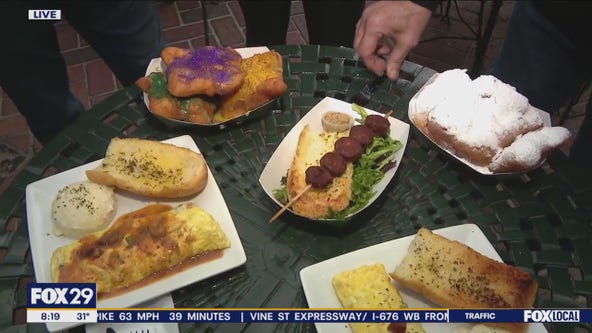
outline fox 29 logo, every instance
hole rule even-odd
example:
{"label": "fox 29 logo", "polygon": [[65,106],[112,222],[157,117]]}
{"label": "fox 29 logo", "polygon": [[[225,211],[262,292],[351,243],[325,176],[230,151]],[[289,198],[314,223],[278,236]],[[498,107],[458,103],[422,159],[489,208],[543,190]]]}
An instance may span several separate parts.
{"label": "fox 29 logo", "polygon": [[96,284],[92,283],[32,283],[28,285],[27,303],[28,308],[96,308]]}

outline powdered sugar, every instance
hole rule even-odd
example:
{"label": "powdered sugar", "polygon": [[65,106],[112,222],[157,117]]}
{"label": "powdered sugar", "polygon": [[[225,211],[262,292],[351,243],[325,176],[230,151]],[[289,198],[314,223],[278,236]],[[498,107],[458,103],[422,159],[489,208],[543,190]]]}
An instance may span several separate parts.
{"label": "powdered sugar", "polygon": [[[521,165],[536,166],[545,155],[546,151],[561,144],[570,136],[564,128],[545,128],[541,131],[536,131],[544,126],[544,120],[539,110],[531,106],[527,98],[517,92],[515,88],[490,75],[483,75],[472,81],[464,70],[454,69],[436,75],[414,98],[410,107],[410,116],[420,128],[425,129],[436,124],[456,140],[478,151],[485,149],[495,154],[494,161],[499,165],[514,161]],[[451,143],[439,142],[448,147]]]}
{"label": "powdered sugar", "polygon": [[437,106],[441,104],[446,100],[452,98],[466,90],[471,81],[470,77],[466,74],[466,70],[456,69],[452,69],[444,72],[440,74],[430,83],[421,89],[421,98],[416,99],[414,100],[415,104],[413,108],[410,109],[416,113],[411,115],[419,118],[424,118]]}
{"label": "powdered sugar", "polygon": [[484,75],[476,79],[472,82],[478,96],[483,102],[482,109],[491,114],[491,127],[495,134],[499,138],[504,138],[508,136],[515,136],[518,132],[522,133],[524,129],[537,128],[543,126],[543,121],[536,110],[530,106],[527,98],[517,92],[515,88],[503,82],[492,76]]}
{"label": "powdered sugar", "polygon": [[505,148],[502,152],[495,156],[489,168],[492,170],[498,170],[512,164],[518,164],[527,167],[533,167],[542,161],[542,153],[551,148],[557,147],[567,140],[570,136],[569,131],[562,127],[543,127],[541,129],[527,133],[517,138],[510,146]]}
{"label": "powdered sugar", "polygon": [[[465,85],[462,93],[456,92],[446,98],[430,112],[428,119],[446,128],[448,133],[455,136],[459,140],[477,148],[486,147],[495,151],[503,148],[501,140],[512,134],[516,136],[524,128],[538,127],[542,126],[542,120],[535,110],[531,109],[527,99],[519,93],[512,87],[489,75],[483,75]],[[440,76],[434,82],[441,81]],[[439,87],[445,87],[441,82]]]}
{"label": "powdered sugar", "polygon": [[522,136],[521,139],[525,139],[529,140],[536,141],[541,148],[542,149],[546,149],[550,147],[555,147],[565,142],[571,135],[567,129],[563,127],[555,126],[557,127],[544,127],[539,130],[528,133]]}
{"label": "powdered sugar", "polygon": [[522,165],[535,166],[541,158],[541,150],[535,141],[518,139],[510,146],[503,149],[501,153],[494,157],[489,169],[496,170],[505,165],[509,165],[511,163],[516,163]]}

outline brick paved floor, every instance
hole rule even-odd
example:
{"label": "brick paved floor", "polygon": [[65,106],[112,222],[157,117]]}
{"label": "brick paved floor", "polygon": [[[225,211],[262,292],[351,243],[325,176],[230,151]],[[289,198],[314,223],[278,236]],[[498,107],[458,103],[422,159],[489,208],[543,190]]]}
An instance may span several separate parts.
{"label": "brick paved floor", "polygon": [[[158,10],[160,15],[164,36],[168,45],[192,48],[206,45],[206,27],[204,23],[204,9],[208,16],[207,25],[209,44],[222,46],[243,47],[245,42],[244,31],[244,19],[237,1],[166,1],[158,3]],[[471,69],[475,52],[475,44],[474,40],[442,38],[440,37],[471,37],[471,29],[461,22],[460,16],[475,30],[478,21],[479,1],[459,1],[460,18],[454,7],[450,12],[450,21],[443,20],[436,12],[423,38],[437,40],[421,43],[410,55],[409,60],[441,71],[458,67]],[[56,27],[59,43],[67,65],[71,89],[87,108],[92,106],[109,96],[121,87],[108,67],[67,22],[57,22]],[[10,99],[0,90],[0,194],[4,191],[16,174],[41,147],[29,132],[26,122]],[[484,68],[488,67],[498,51],[504,36],[508,19],[513,5],[513,1],[506,1],[500,11],[492,39],[484,59]],[[287,44],[307,44],[307,34],[301,1],[293,1],[290,22],[287,37]],[[586,99],[577,102],[565,125],[575,132],[581,121]]]}

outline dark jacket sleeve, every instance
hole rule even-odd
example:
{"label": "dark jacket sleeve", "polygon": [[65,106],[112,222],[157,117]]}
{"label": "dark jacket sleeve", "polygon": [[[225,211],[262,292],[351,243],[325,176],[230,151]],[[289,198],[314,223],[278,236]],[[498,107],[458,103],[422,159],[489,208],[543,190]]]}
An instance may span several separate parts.
{"label": "dark jacket sleeve", "polygon": [[430,11],[434,11],[438,6],[441,2],[440,0],[425,0],[421,1],[411,1],[417,4],[430,10]]}

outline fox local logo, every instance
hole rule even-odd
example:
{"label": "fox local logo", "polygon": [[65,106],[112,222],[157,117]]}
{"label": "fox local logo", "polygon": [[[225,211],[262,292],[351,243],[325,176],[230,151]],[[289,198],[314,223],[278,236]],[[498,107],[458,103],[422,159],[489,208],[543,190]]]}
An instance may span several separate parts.
{"label": "fox local logo", "polygon": [[524,310],[524,316],[523,321],[526,322],[580,322],[580,310]]}

